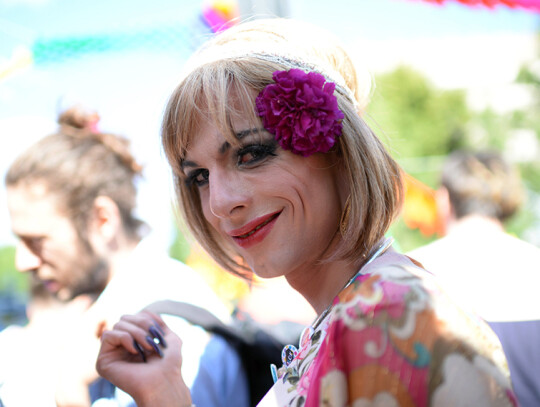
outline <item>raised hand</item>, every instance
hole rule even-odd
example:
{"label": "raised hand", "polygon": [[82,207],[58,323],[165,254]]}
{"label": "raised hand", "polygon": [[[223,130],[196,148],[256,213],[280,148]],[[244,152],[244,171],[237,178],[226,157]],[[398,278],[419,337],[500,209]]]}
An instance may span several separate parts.
{"label": "raised hand", "polygon": [[183,380],[181,373],[182,358],[181,353],[182,340],[170,330],[158,315],[145,311],[134,315],[123,316],[113,329],[104,331],[101,337],[101,348],[97,359],[96,368],[100,375],[133,397],[139,407],[177,406],[189,406],[191,402],[191,397],[188,389]]}

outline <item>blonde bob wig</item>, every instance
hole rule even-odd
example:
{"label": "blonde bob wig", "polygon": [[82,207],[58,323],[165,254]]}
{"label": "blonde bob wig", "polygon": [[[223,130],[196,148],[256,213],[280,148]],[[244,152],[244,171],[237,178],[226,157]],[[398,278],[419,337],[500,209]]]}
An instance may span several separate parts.
{"label": "blonde bob wig", "polygon": [[296,67],[306,70],[316,70],[337,84],[335,93],[340,108],[344,114],[342,134],[334,148],[349,188],[349,213],[342,240],[330,257],[320,260],[345,259],[357,263],[371,250],[384,235],[399,212],[403,197],[401,170],[380,141],[363,120],[360,113],[363,107],[358,99],[359,89],[353,63],[334,37],[316,27],[292,20],[282,19],[266,19],[240,24],[218,35],[207,43],[187,64],[187,72],[171,96],[165,111],[162,127],[162,141],[164,150],[173,172],[173,177],[180,213],[196,239],[223,268],[249,279],[251,272],[233,247],[213,229],[204,217],[197,187],[186,185],[182,164],[193,137],[203,123],[213,123],[232,145],[239,145],[231,124],[231,117],[252,112],[248,119],[257,129],[263,126],[255,110],[254,99],[263,88],[272,82],[272,72]]}

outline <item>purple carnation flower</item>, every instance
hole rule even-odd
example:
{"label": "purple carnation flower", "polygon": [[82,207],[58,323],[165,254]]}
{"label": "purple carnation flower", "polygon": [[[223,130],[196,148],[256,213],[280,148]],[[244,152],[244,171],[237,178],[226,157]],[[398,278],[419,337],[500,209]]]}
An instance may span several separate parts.
{"label": "purple carnation flower", "polygon": [[274,71],[273,76],[275,83],[267,85],[257,97],[255,102],[258,113],[262,118],[264,128],[275,136],[282,148],[306,157],[318,152],[327,153],[335,144],[342,131],[342,126],[341,122],[344,116],[338,106],[337,99],[334,95],[335,86],[334,82],[327,82],[324,76],[315,72],[307,73],[299,69],[291,69],[287,71]]}

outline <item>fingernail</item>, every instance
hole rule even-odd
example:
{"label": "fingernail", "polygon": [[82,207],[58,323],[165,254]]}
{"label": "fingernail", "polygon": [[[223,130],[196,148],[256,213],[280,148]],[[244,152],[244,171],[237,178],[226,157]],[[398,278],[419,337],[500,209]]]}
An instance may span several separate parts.
{"label": "fingernail", "polygon": [[151,326],[149,329],[150,334],[154,336],[154,338],[158,338],[157,339],[161,345],[165,348],[167,347],[166,341],[164,340],[163,336],[158,330],[156,326]]}
{"label": "fingernail", "polygon": [[160,332],[163,337],[165,334],[165,333],[159,324],[156,321],[153,326]]}
{"label": "fingernail", "polygon": [[155,338],[149,337],[151,336],[146,336],[146,340],[154,349],[157,354],[161,357],[163,357],[163,353],[162,351],[156,343],[154,339]]}
{"label": "fingernail", "polygon": [[135,339],[134,338],[133,343],[135,348],[136,348],[144,362],[146,363],[146,357],[144,351]]}

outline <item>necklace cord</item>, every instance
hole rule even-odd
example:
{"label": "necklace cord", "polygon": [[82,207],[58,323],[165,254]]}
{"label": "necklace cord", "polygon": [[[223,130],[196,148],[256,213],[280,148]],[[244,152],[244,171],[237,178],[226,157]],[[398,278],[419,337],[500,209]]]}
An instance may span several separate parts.
{"label": "necklace cord", "polygon": [[[361,273],[362,269],[373,261],[378,257],[384,253],[393,243],[394,239],[390,237],[385,239],[379,246],[370,256],[367,261],[363,264],[359,271],[353,275],[353,276],[340,291],[340,292],[351,285],[352,283],[357,277]],[[310,330],[315,330],[326,317],[333,308],[333,301],[315,320],[310,326]]]}

